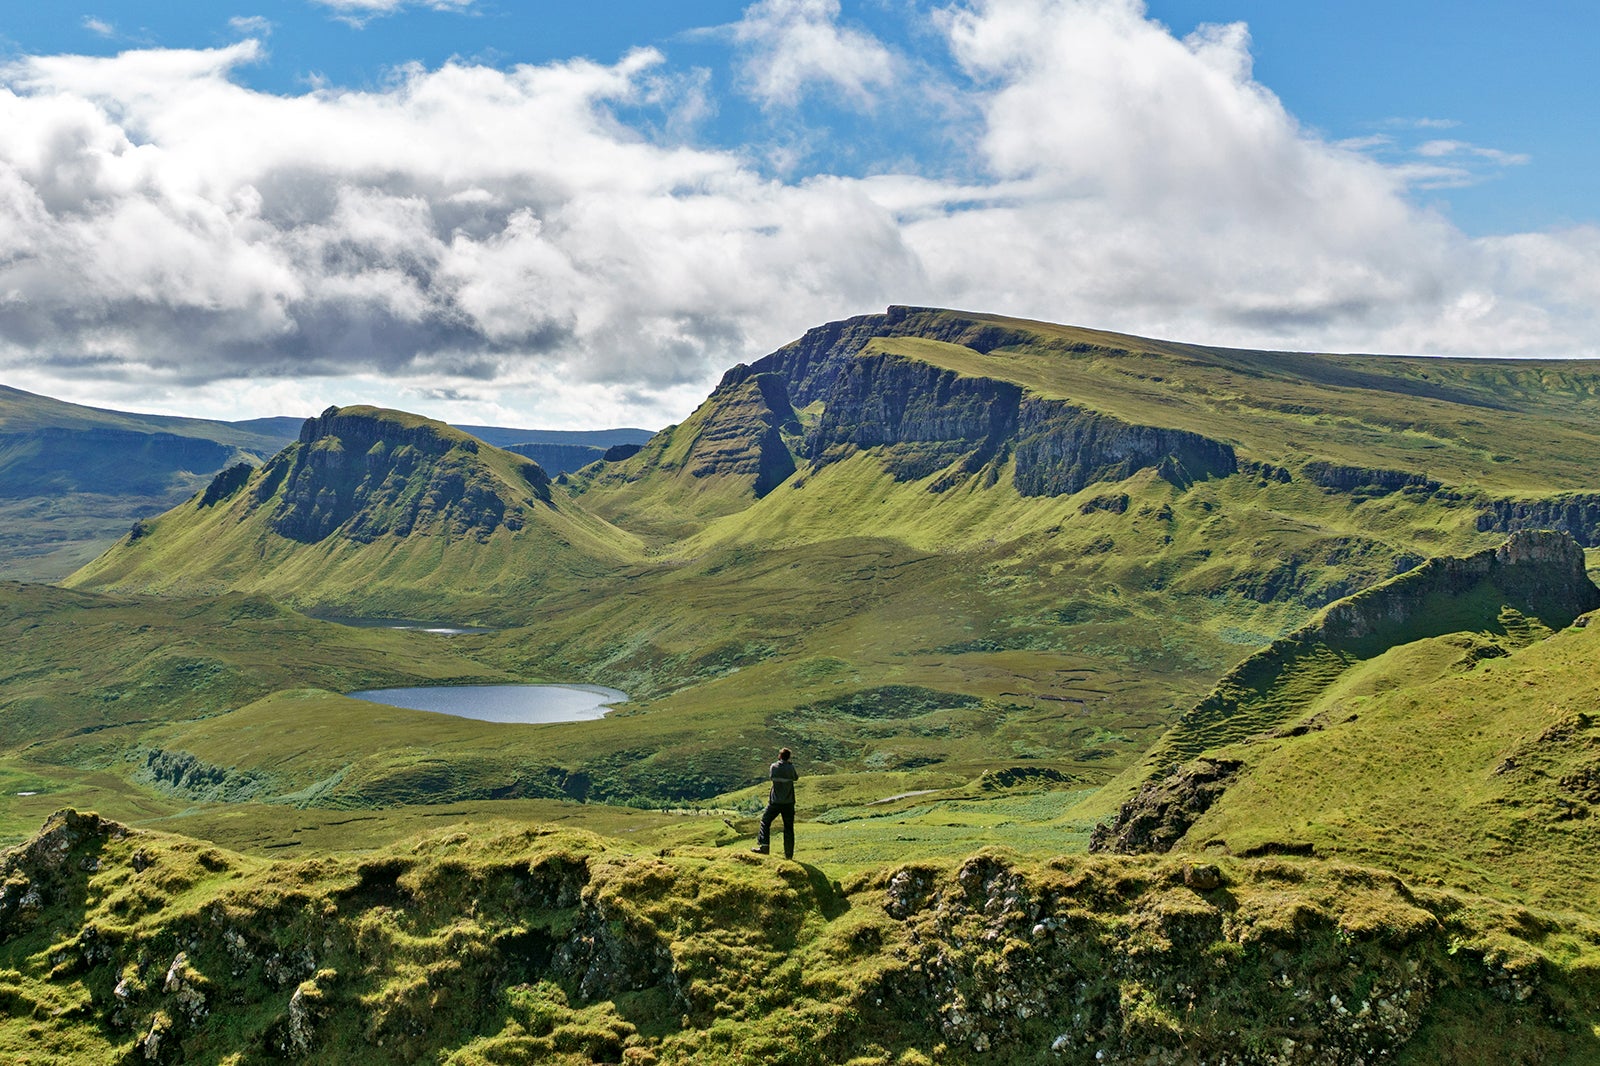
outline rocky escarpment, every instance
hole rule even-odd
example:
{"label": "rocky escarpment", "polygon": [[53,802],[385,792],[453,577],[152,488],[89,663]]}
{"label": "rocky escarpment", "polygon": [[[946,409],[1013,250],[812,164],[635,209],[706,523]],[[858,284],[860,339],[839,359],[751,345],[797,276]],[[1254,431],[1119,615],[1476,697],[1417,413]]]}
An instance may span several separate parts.
{"label": "rocky escarpment", "polygon": [[253,487],[253,505],[272,505],[271,526],[281,536],[306,543],[317,542],[337,530],[355,542],[369,542],[385,535],[405,536],[416,530],[431,529],[483,539],[501,527],[521,528],[521,502],[550,499],[550,479],[533,461],[523,461],[519,468],[523,485],[509,487],[487,472],[477,458],[481,447],[475,438],[435,421],[362,407],[328,410],[304,423],[298,442],[265,464]]}
{"label": "rocky escarpment", "polygon": [[1310,482],[1327,489],[1368,496],[1378,496],[1401,492],[1428,494],[1437,491],[1442,487],[1440,483],[1419,473],[1391,469],[1354,467],[1323,461],[1305,463],[1301,472]]}
{"label": "rocky escarpment", "polygon": [[1069,495],[1097,482],[1120,480],[1149,467],[1177,484],[1234,473],[1238,464],[1232,447],[1187,431],[1134,424],[1063,401],[1039,398],[1008,382],[961,374],[912,359],[886,354],[862,354],[841,363],[825,376],[813,362],[796,361],[802,373],[827,377],[822,416],[807,436],[803,449],[814,463],[825,464],[858,448],[881,448],[887,467],[901,480],[919,479],[959,462],[959,472],[972,475],[988,468],[993,479],[999,462],[1015,456],[1014,483],[1023,496]]}
{"label": "rocky escarpment", "polygon": [[[1194,765],[1180,765],[1214,748],[1284,727],[1300,716],[1323,689],[1353,664],[1408,642],[1465,630],[1498,634],[1512,645],[1531,639],[1532,620],[1552,629],[1563,628],[1600,605],[1600,591],[1587,576],[1583,550],[1568,534],[1550,532],[1517,532],[1499,547],[1465,557],[1437,557],[1389,580],[1329,605],[1314,621],[1253,654],[1225,675],[1207,697],[1185,712],[1145,758],[1153,769],[1140,796],[1124,805],[1112,824],[1097,831],[1096,838],[1105,848],[1123,851],[1165,850],[1182,834],[1157,801],[1164,790],[1189,795],[1183,779],[1195,776]],[[1151,818],[1171,822],[1175,832],[1147,832],[1138,827]],[[1197,815],[1204,811],[1186,799],[1176,806]]]}
{"label": "rocky escarpment", "polygon": [[1548,529],[1568,533],[1583,547],[1600,547],[1600,493],[1573,493],[1532,500],[1495,500],[1484,505],[1477,519],[1478,531],[1511,532],[1528,529]]}
{"label": "rocky escarpment", "polygon": [[1183,486],[1195,480],[1232,475],[1238,467],[1232,447],[1188,431],[1130,424],[1116,418],[1061,402],[1029,398],[1024,401],[1019,412],[1015,478],[1018,490],[1026,496],[1055,496],[1075,493],[1097,482],[1122,480],[1142,469],[1153,468],[1167,481]]}
{"label": "rocky escarpment", "polygon": [[882,337],[916,337],[956,344],[984,354],[1007,345],[1028,343],[1029,335],[997,324],[978,322],[937,309],[891,306],[885,314],[865,315],[825,324],[807,331],[802,337],[753,364],[753,372],[782,374],[793,402],[800,408],[825,399],[833,392],[839,376],[871,340]]}
{"label": "rocky escarpment", "polygon": [[502,823],[468,832],[452,829],[361,857],[266,863],[186,839],[150,835],[69,810],[53,817],[38,838],[0,857],[0,1040],[23,1030],[36,1054],[162,1064],[212,1060],[394,1063],[469,1058],[474,1061],[779,1062],[1213,1062],[1310,1064],[1383,1061],[1424,1040],[1433,1022],[1515,1023],[1550,1049],[1578,1048],[1593,1021],[1593,978],[1479,947],[1457,899],[1429,895],[1377,870],[1230,858],[1217,865],[1085,856],[1026,865],[985,853],[955,864],[914,864],[866,876],[847,889],[808,867],[722,851],[637,855],[581,835]]}
{"label": "rocky escarpment", "polygon": [[574,471],[607,455],[607,449],[595,445],[534,442],[505,445],[505,450],[532,460],[551,476]]}
{"label": "rocky escarpment", "polygon": [[754,494],[761,498],[789,477],[795,470],[794,459],[784,438],[784,432],[798,433],[799,427],[783,377],[768,373],[755,373],[742,366],[728,372],[698,413],[698,425],[683,466],[691,476],[699,478],[717,474],[751,478]]}
{"label": "rocky escarpment", "polygon": [[852,450],[887,445],[886,462],[898,478],[920,479],[964,457],[967,471],[979,470],[1015,440],[1022,390],[1013,384],[967,376],[909,359],[882,355],[853,358],[834,376],[821,418],[804,445],[813,462],[825,463]]}
{"label": "rocky escarpment", "polygon": [[819,327],[752,365],[731,370],[723,385],[750,375],[775,374],[783,378],[788,400],[801,408],[820,401],[824,411],[801,445],[804,456],[822,465],[862,448],[880,448],[889,471],[902,480],[920,479],[954,464],[954,473],[998,476],[999,464],[1014,456],[1016,488],[1026,496],[1054,496],[1074,493],[1095,482],[1120,480],[1149,467],[1175,483],[1234,473],[1237,463],[1232,447],[1187,431],[1133,424],[1071,403],[1032,396],[1016,385],[990,378],[969,376],[901,356],[862,352],[876,338],[915,337],[959,345],[981,353],[1037,340],[1020,330],[931,309],[891,307],[886,314],[862,316]]}

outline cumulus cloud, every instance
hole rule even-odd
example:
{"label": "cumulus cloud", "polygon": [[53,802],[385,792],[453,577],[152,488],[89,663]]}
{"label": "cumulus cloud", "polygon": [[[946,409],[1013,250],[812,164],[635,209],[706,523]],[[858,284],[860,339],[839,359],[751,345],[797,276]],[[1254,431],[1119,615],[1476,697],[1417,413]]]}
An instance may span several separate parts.
{"label": "cumulus cloud", "polygon": [[[761,175],[742,154],[646,135],[620,117],[653,108],[652,129],[673,129],[676,110],[703,108],[703,80],[671,78],[660,53],[641,49],[610,65],[580,60],[502,70],[459,63],[402,70],[382,89],[274,95],[240,85],[235,72],[264,55],[254,39],[220,49],[29,58],[0,71],[0,368],[13,383],[72,396],[71,381],[122,382],[127,394],[296,398],[323,380],[325,400],[399,402],[473,421],[567,422],[664,422],[682,415],[727,365],[761,355],[814,324],[898,302],[957,306],[1189,340],[1268,347],[1520,354],[1596,354],[1600,237],[1592,228],[1475,241],[1408,198],[1417,175],[1363,147],[1330,143],[1302,128],[1252,72],[1248,29],[1233,23],[1176,39],[1132,0],[971,0],[943,11],[938,26],[965,79],[975,156],[962,183],[909,172],[777,180]],[[745,21],[797,19],[837,28],[837,4],[759,3]],[[844,64],[773,82],[773,100],[825,76],[847,92],[881,84]],[[1482,158],[1471,145],[1438,151],[1431,165]]]}
{"label": "cumulus cloud", "polygon": [[857,106],[869,106],[878,92],[892,86],[902,63],[881,41],[864,31],[840,25],[841,10],[839,0],[759,0],[746,9],[741,20],[732,27],[732,37],[745,51],[741,76],[746,89],[766,106],[794,106],[808,92],[819,88],[835,92]]}

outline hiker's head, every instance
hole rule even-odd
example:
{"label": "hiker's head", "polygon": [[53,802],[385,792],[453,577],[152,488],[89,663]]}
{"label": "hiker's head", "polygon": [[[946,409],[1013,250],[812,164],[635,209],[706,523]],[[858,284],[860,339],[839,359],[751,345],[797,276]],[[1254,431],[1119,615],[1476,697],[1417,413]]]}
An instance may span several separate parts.
{"label": "hiker's head", "polygon": [[789,761],[791,758],[791,750],[785,747],[779,751],[779,757],[780,761]]}

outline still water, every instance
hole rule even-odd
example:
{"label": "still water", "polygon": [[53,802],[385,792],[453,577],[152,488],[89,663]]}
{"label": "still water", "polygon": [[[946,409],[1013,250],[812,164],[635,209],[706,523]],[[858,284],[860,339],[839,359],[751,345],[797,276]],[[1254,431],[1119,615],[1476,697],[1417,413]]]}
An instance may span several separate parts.
{"label": "still water", "polygon": [[350,692],[349,697],[391,706],[447,714],[490,722],[527,724],[583,721],[601,718],[613,705],[628,700],[627,693],[601,686],[537,685],[463,685],[393,688]]}

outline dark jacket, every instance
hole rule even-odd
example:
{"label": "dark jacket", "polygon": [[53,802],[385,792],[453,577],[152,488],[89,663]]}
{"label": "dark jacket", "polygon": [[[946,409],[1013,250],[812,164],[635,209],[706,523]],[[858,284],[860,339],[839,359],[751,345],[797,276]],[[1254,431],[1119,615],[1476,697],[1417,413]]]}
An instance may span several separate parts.
{"label": "dark jacket", "polygon": [[769,802],[778,805],[793,805],[795,801],[795,788],[794,783],[798,778],[798,773],[792,762],[779,761],[772,764],[770,769],[771,787]]}

